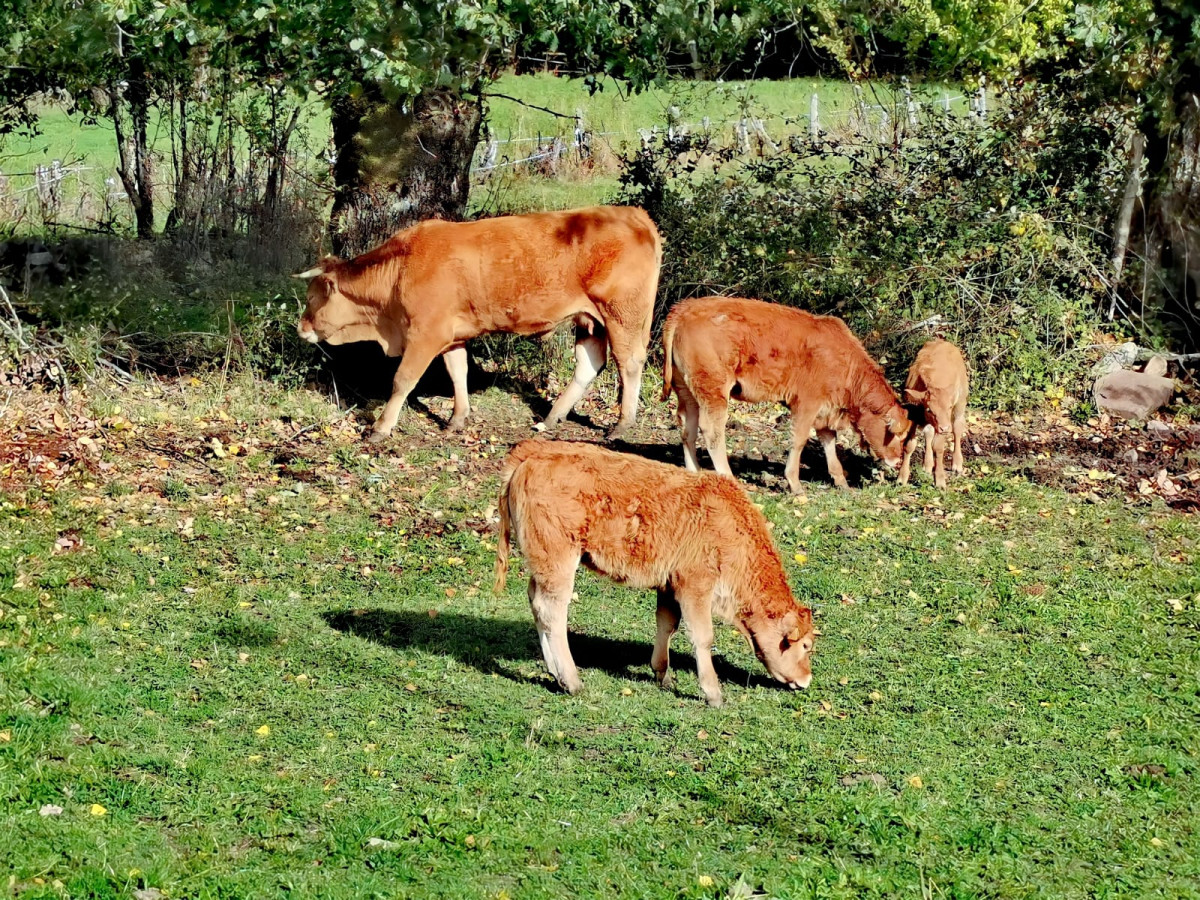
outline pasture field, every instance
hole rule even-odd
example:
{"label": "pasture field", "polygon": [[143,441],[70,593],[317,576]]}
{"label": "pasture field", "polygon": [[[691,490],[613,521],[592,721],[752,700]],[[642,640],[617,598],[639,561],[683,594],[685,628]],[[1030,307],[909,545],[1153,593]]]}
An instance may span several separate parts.
{"label": "pasture field", "polygon": [[[647,665],[654,632],[653,598],[582,573],[571,617],[572,646],[587,689],[575,699],[554,691],[545,675],[518,564],[502,597],[491,595],[499,460],[548,404],[494,386],[475,396],[475,419],[463,435],[443,435],[425,412],[407,411],[391,444],[364,447],[362,414],[341,412],[320,394],[213,375],[95,390],[64,403],[41,394],[10,395],[0,431],[0,845],[7,891],[25,897],[840,898],[877,897],[1200,897],[1200,558],[1200,520],[1115,488],[1123,479],[1047,452],[1004,455],[981,421],[967,473],[946,492],[867,479],[851,491],[834,491],[818,463],[802,500],[782,492],[784,428],[739,411],[730,454],[770,521],[797,596],[815,608],[820,635],[809,691],[778,690],[731,628],[718,629],[719,666],[727,707],[713,711],[701,702],[686,638],[676,638],[676,692],[658,690]],[[651,400],[626,449],[678,462],[678,439],[664,406]],[[561,436],[595,440],[600,432],[576,419]],[[583,413],[610,420],[611,390]],[[427,406],[444,417],[450,401],[435,397]]]}
{"label": "pasture field", "polygon": [[[631,95],[611,80],[604,82],[604,89],[590,96],[582,80],[544,74],[506,75],[494,84],[487,99],[489,133],[501,143],[497,160],[501,165],[493,176],[480,179],[471,199],[474,209],[526,211],[601,202],[615,192],[618,183],[612,161],[626,147],[638,144],[638,128],[666,127],[669,107],[677,107],[681,120],[696,129],[707,115],[714,129],[730,137],[734,123],[743,113],[763,120],[765,129],[778,141],[787,133],[806,133],[811,95],[819,94],[823,120],[829,128],[845,124],[854,106],[854,91],[847,81],[800,77],[789,81],[681,82]],[[7,194],[27,192],[33,187],[32,169],[58,158],[68,167],[84,167],[64,182],[64,207],[57,220],[81,225],[105,195],[104,178],[116,177],[117,154],[110,124],[106,118],[88,122],[50,105],[41,111],[40,134],[32,138],[11,137],[0,143],[0,175],[7,175],[7,187],[0,185],[0,205]],[[529,176],[514,164],[536,152],[538,137],[571,136],[575,122],[547,113],[546,109],[570,116],[582,110],[588,128],[596,134],[592,143],[603,164],[596,168],[569,171],[552,178]],[[328,174],[321,157],[327,152],[330,130],[327,108],[315,96],[308,101],[292,147],[294,169],[312,175]],[[171,162],[168,125],[157,120],[152,122],[150,142],[158,154],[157,165],[162,175],[164,205]],[[914,95],[923,102],[938,103],[945,96],[954,96],[953,107],[962,112],[966,102],[959,87],[932,84],[914,87]],[[896,116],[897,94],[884,84],[866,86],[864,103],[886,107]]]}

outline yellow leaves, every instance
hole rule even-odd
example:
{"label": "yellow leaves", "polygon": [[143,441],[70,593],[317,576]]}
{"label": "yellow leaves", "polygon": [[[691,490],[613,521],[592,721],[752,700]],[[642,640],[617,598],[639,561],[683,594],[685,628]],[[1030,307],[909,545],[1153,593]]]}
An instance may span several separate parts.
{"label": "yellow leaves", "polygon": [[93,803],[90,807],[90,815],[97,817],[102,817],[107,815],[108,811],[104,806],[98,803]]}
{"label": "yellow leaves", "polygon": [[468,834],[464,839],[465,845],[469,848],[474,849],[476,845],[476,840],[474,834]]}
{"label": "yellow leaves", "polygon": [[1166,845],[1164,841],[1157,837],[1151,837],[1149,842],[1152,846],[1156,848],[1160,848]]}
{"label": "yellow leaves", "polygon": [[410,682],[405,685],[405,690],[409,692],[416,692],[418,688],[414,683]]}
{"label": "yellow leaves", "polygon": [[197,670],[202,670],[208,667],[208,661],[202,658],[194,659],[188,664],[193,668]]}
{"label": "yellow leaves", "polygon": [[264,737],[271,735],[271,729],[269,725],[265,724],[255,730],[255,734]]}
{"label": "yellow leaves", "polygon": [[465,560],[459,557],[449,557],[446,559],[446,563],[451,566],[460,566],[464,564]]}
{"label": "yellow leaves", "polygon": [[708,739],[709,735],[707,731],[701,728],[696,735],[697,739],[702,741]]}
{"label": "yellow leaves", "polygon": [[868,696],[872,702],[880,702],[883,700],[883,696],[881,692],[877,691],[871,691]]}
{"label": "yellow leaves", "polygon": [[213,436],[208,445],[208,446],[214,457],[221,459],[226,457],[226,451],[220,439]]}
{"label": "yellow leaves", "polygon": [[714,886],[715,882],[711,876],[707,875],[701,875],[698,879],[698,885],[703,888],[710,888]]}
{"label": "yellow leaves", "polygon": [[923,781],[919,775],[914,775],[907,779],[907,784],[911,787],[918,790],[923,789],[924,785]]}
{"label": "yellow leaves", "polygon": [[631,688],[625,688],[621,690],[621,696],[625,697],[632,696],[633,692]]}
{"label": "yellow leaves", "polygon": [[806,564],[808,560],[808,554],[801,552],[796,552],[794,555],[794,559],[797,564],[802,566]]}
{"label": "yellow leaves", "polygon": [[0,743],[7,743],[11,742],[12,738],[11,731],[5,730],[0,732]]}

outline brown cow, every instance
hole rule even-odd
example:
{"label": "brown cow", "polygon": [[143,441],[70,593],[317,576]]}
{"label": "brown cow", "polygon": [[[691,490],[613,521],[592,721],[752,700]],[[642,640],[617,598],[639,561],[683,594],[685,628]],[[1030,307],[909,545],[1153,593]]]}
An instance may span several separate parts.
{"label": "brown cow", "polygon": [[583,687],[567,644],[567,612],[579,563],[634,588],[657,588],[657,635],[650,664],[661,686],[670,688],[669,643],[682,617],[694,645],[700,685],[710,705],[721,706],[721,691],[711,658],[714,613],[733,624],[745,635],[771,676],[794,689],[807,687],[811,679],[810,655],[815,637],[811,611],[794,600],[764,518],[735,483],[718,475],[688,473],[674,467],[587,444],[533,440],[519,443],[504,461],[499,509],[501,517],[496,569],[496,591],[504,588],[508,564],[510,529],[520,546],[530,572],[529,596],[547,667],[563,688],[573,695]]}
{"label": "brown cow", "polygon": [[677,394],[686,468],[697,471],[696,428],[702,431],[716,470],[732,477],[726,450],[725,433],[729,397],[749,402],[780,401],[790,406],[794,438],[785,471],[791,491],[801,493],[800,456],[813,427],[824,447],[829,471],[836,486],[848,486],[836,450],[837,431],[849,424],[866,442],[873,453],[891,469],[900,463],[911,422],[882,372],[842,320],[751,299],[712,297],[683,300],[672,309],[664,327],[664,401],[672,390]]}
{"label": "brown cow", "polygon": [[[952,471],[956,474],[964,473],[962,448],[965,435],[965,415],[969,386],[968,374],[962,354],[956,346],[936,337],[922,347],[909,371],[904,392],[905,401],[914,405],[913,418],[923,424],[922,430],[925,440],[924,470],[933,475],[936,487],[944,488],[947,482],[945,470],[944,455],[947,434],[953,433]],[[911,457],[915,448],[918,428],[914,429],[908,441],[898,478],[902,484],[909,480]]]}
{"label": "brown cow", "polygon": [[585,209],[503,217],[462,223],[428,220],[396,234],[384,244],[349,261],[329,257],[297,277],[311,279],[306,309],[297,327],[301,338],[313,342],[377,341],[389,356],[402,356],[391,396],[374,427],[371,441],[383,440],[392,430],[409,393],[434,358],[441,354],[454,384],[454,408],[450,429],[461,429],[468,414],[466,341],[491,332],[543,335],[567,320],[576,323],[575,374],[545,420],[550,426],[565,418],[606,363],[609,346],[619,368],[622,414],[612,437],[624,432],[635,420],[661,260],[661,242],[655,225],[641,208],[597,207]]}

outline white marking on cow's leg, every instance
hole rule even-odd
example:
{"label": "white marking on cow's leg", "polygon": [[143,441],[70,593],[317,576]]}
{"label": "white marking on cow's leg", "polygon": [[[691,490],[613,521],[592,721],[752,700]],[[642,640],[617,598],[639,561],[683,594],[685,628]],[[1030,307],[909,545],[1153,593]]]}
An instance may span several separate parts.
{"label": "white marking on cow's leg", "polygon": [[680,605],[687,629],[694,648],[699,683],[709,705],[716,707],[723,705],[723,701],[719,681],[712,662],[711,652],[714,636],[711,608],[711,600],[703,601],[689,601],[680,599]]}
{"label": "white marking on cow's leg", "polygon": [[410,343],[405,351],[393,382],[393,392],[375,425],[370,440],[373,444],[385,439],[394,428],[409,394],[432,361],[441,351]]}
{"label": "white marking on cow's leg", "polygon": [[963,445],[966,434],[965,408],[960,411],[956,410],[953,422],[954,449],[952,459],[952,472],[959,475],[964,473]]}
{"label": "white marking on cow's leg", "polygon": [[465,346],[446,351],[442,356],[448,373],[453,384],[454,392],[454,407],[452,417],[447,430],[457,431],[462,429],[470,412],[467,377],[468,369],[468,355]]}
{"label": "white marking on cow's leg", "polygon": [[699,427],[704,437],[715,471],[733,478],[733,474],[729,464],[726,446],[726,436],[725,432],[728,415],[728,406],[723,402],[719,407],[706,405],[704,401],[697,398],[699,407]]}
{"label": "white marking on cow's leg", "polygon": [[660,686],[664,689],[671,689],[672,679],[669,669],[669,647],[672,636],[677,631],[681,615],[680,608],[669,588],[658,591],[658,603],[656,613],[657,633],[651,661],[651,665]]}
{"label": "white marking on cow's leg", "polygon": [[685,468],[689,471],[699,471],[699,467],[697,451],[697,439],[700,413],[698,401],[687,386],[680,382],[675,385],[679,407],[678,414],[683,446]]}
{"label": "white marking on cow's leg", "polygon": [[567,617],[569,600],[573,586],[573,568],[570,577],[564,584],[557,583],[563,580],[556,578],[548,585],[531,578],[529,593],[531,606],[548,669],[564,690],[571,694],[579,694],[583,686],[569,649],[567,634]]}
{"label": "white marking on cow's leg", "polygon": [[934,441],[935,431],[932,426],[926,425],[923,429],[923,434],[925,443],[923,467],[927,474],[933,475],[934,465]]}
{"label": "white marking on cow's leg", "polygon": [[848,487],[844,471],[837,453],[837,446],[836,441],[837,435],[836,431],[829,429],[818,429],[817,434],[823,446],[828,469],[835,486],[842,488]]}
{"label": "white marking on cow's leg", "polygon": [[793,494],[802,494],[803,490],[799,475],[801,466],[801,454],[808,441],[815,415],[815,411],[809,411],[797,406],[792,408],[792,446],[785,467],[785,477]]}
{"label": "white marking on cow's leg", "polygon": [[596,328],[601,333],[588,335],[581,330],[577,330],[577,340],[574,351],[576,362],[575,371],[573,379],[556,401],[545,421],[546,426],[556,425],[571,411],[590,385],[607,364],[607,341],[602,329]]}

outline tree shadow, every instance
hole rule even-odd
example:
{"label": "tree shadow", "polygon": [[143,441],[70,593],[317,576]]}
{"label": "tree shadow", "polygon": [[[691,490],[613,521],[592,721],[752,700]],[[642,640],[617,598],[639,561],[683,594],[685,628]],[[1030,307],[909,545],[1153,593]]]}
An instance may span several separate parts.
{"label": "tree shadow", "polygon": [[[450,656],[486,674],[494,673],[517,682],[548,684],[543,676],[528,677],[505,663],[520,660],[537,661],[541,670],[543,658],[533,621],[485,618],[454,612],[442,612],[434,616],[424,613],[377,609],[347,609],[324,612],[323,617],[333,630],[354,635],[393,649],[420,649],[431,653]],[[571,632],[568,639],[571,652],[579,669],[600,669],[616,677],[652,683],[653,675],[649,664],[653,643],[617,639]],[[753,673],[715,654],[714,666],[722,682],[747,686],[771,686],[775,683],[763,675]],[[676,651],[678,646],[687,644],[686,637],[678,635],[672,643],[671,669],[695,671],[695,657],[690,653]]]}

